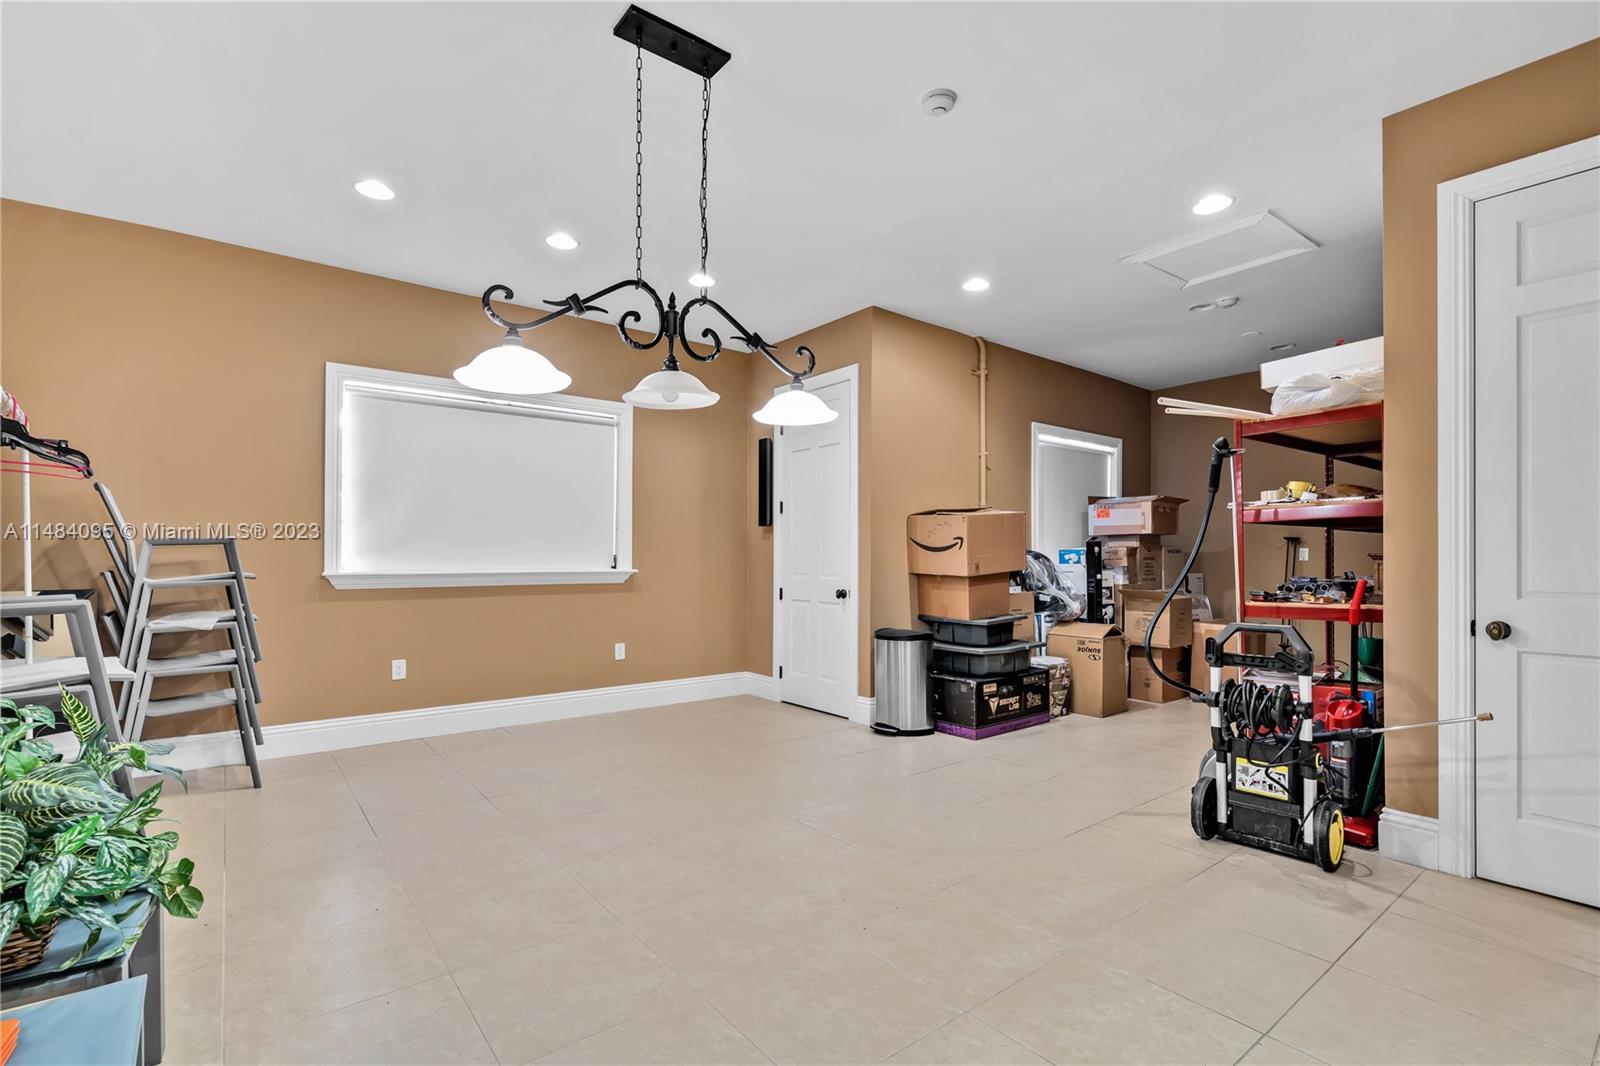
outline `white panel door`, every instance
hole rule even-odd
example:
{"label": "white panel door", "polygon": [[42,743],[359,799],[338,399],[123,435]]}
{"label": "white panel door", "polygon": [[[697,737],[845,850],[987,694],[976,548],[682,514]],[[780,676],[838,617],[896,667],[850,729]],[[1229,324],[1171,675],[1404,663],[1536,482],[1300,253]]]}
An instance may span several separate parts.
{"label": "white panel door", "polygon": [[1476,582],[1475,605],[1476,710],[1493,712],[1496,720],[1476,727],[1477,872],[1480,876],[1593,905],[1600,904],[1600,170],[1591,170],[1479,202],[1475,211]]}
{"label": "white panel door", "polygon": [[852,568],[852,471],[853,381],[843,380],[811,390],[840,416],[825,426],[781,428],[777,435],[780,645],[779,649],[779,700],[849,717],[855,703],[856,621],[856,580]]}

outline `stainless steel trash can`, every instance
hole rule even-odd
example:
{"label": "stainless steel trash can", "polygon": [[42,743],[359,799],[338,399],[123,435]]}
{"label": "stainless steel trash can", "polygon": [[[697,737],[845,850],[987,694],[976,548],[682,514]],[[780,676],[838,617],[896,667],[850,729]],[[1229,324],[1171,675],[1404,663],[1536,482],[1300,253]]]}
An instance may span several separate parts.
{"label": "stainless steel trash can", "polygon": [[918,630],[885,628],[875,631],[874,658],[875,704],[872,728],[875,732],[894,735],[927,735],[934,732],[928,701],[928,677],[933,638],[933,633]]}

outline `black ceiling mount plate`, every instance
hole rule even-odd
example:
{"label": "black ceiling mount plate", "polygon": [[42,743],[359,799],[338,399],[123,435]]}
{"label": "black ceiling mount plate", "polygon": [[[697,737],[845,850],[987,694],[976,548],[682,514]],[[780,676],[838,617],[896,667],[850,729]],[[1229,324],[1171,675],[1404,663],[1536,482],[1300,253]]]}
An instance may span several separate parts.
{"label": "black ceiling mount plate", "polygon": [[717,73],[731,58],[731,53],[632,4],[613,29],[615,36],[631,44],[635,44],[697,75],[709,78]]}

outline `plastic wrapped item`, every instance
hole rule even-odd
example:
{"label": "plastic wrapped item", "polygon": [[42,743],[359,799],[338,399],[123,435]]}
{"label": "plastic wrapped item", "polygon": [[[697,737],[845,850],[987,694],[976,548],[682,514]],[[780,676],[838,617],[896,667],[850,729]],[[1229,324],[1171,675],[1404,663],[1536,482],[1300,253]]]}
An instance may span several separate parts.
{"label": "plastic wrapped item", "polygon": [[1271,405],[1272,415],[1303,413],[1382,400],[1384,395],[1383,364],[1373,363],[1337,372],[1308,372],[1285,381],[1274,390]]}
{"label": "plastic wrapped item", "polygon": [[1046,670],[1049,676],[1049,713],[1051,718],[1057,718],[1067,713],[1071,681],[1071,667],[1068,659],[1052,656],[1036,656],[1031,659],[1032,666]]}
{"label": "plastic wrapped item", "polygon": [[1021,582],[1024,588],[1034,593],[1041,613],[1054,616],[1054,622],[1072,622],[1082,617],[1087,607],[1085,591],[1073,589],[1068,581],[1062,577],[1055,563],[1041,553],[1029,549],[1026,554],[1026,563]]}

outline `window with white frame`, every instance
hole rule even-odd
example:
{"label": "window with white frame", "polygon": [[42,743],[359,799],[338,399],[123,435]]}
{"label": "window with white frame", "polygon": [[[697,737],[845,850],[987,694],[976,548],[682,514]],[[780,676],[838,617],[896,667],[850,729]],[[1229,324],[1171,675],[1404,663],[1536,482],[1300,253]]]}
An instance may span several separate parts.
{"label": "window with white frame", "polygon": [[515,397],[471,391],[448,379],[329,363],[326,376],[325,577],[338,588],[622,582],[631,576],[632,410],[623,403],[562,395]]}
{"label": "window with white frame", "polygon": [[1087,505],[1089,496],[1115,496],[1121,493],[1122,467],[1122,439],[1037,422],[1032,424],[1032,547],[1056,562],[1061,549],[1084,547],[1087,535]]}

